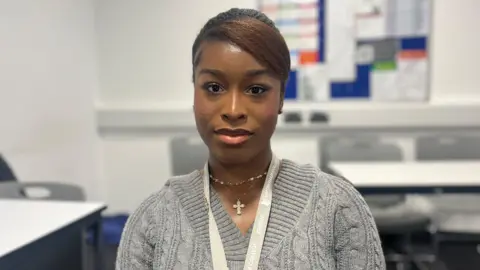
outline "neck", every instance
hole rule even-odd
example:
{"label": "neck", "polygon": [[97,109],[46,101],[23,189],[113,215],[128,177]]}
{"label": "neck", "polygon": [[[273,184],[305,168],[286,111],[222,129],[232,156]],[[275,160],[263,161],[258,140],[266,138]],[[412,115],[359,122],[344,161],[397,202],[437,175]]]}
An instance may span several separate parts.
{"label": "neck", "polygon": [[[272,151],[268,147],[266,151],[261,153],[245,163],[237,164],[226,164],[212,157],[209,160],[210,174],[221,181],[225,181],[231,183],[240,183],[252,177],[255,177],[264,173],[267,171],[272,158]],[[235,195],[242,195],[247,193],[243,200],[255,200],[261,192],[266,177],[264,176],[254,181],[236,186],[228,186],[217,183],[213,183],[213,187],[220,193],[227,195],[233,199],[231,200],[236,200],[237,196]]]}

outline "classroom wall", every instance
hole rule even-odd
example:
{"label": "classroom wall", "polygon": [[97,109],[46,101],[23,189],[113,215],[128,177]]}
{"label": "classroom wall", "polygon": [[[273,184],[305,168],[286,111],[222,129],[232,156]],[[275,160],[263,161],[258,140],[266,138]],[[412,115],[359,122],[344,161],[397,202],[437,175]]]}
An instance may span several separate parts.
{"label": "classroom wall", "polygon": [[[190,110],[192,102],[191,67],[190,62],[191,46],[196,35],[208,18],[233,6],[255,8],[256,0],[162,1],[145,0],[141,1],[115,0],[103,0],[97,2],[97,11],[96,16],[99,59],[100,91],[97,108],[102,109],[115,109],[132,108],[147,114],[151,108],[178,108]],[[433,46],[433,66],[431,99],[435,102],[467,101],[480,100],[480,80],[476,63],[480,62],[480,35],[474,34],[479,23],[480,2],[476,0],[435,0]],[[170,148],[169,141],[171,137],[180,135],[176,133],[142,131],[141,126],[136,129],[125,132],[112,130],[101,134],[105,176],[104,183],[108,188],[105,193],[110,212],[132,212],[146,196],[162,187],[171,174]],[[304,135],[300,137],[276,136],[272,142],[276,154],[301,162],[317,164],[318,160],[317,147],[317,139],[315,135]]]}
{"label": "classroom wall", "polygon": [[94,8],[93,1],[85,0],[22,0],[0,2],[0,151],[10,163],[20,181],[55,181],[78,184],[85,188],[89,200],[100,199],[102,189],[99,180],[99,140],[96,134],[93,101],[98,89],[94,27]]}

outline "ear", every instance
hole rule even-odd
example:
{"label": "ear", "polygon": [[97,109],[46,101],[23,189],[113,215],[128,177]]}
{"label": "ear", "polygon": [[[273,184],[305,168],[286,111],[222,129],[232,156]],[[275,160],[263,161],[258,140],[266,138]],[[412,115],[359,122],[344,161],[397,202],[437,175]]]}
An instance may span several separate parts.
{"label": "ear", "polygon": [[282,114],[283,112],[284,99],[282,98],[280,101],[279,109],[278,114]]}

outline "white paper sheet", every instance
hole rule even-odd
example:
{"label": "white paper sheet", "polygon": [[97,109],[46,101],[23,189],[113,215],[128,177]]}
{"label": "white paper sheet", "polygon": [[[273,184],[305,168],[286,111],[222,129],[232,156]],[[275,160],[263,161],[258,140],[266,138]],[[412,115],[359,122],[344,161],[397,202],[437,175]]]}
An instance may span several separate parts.
{"label": "white paper sheet", "polygon": [[431,0],[391,0],[391,8],[395,15],[395,27],[394,31],[396,36],[409,36],[426,35],[430,32],[431,8]]}
{"label": "white paper sheet", "polygon": [[356,35],[358,39],[372,39],[385,38],[387,35],[387,0],[356,0]]}
{"label": "white paper sheet", "polygon": [[421,101],[426,99],[428,95],[428,63],[426,59],[400,59],[398,62],[398,78],[397,83],[398,91],[402,94],[402,99],[406,100],[417,101]]}
{"label": "white paper sheet", "polygon": [[299,44],[299,49],[303,51],[318,51],[318,40],[317,36],[302,36],[304,37],[300,37]]}
{"label": "white paper sheet", "polygon": [[296,8],[282,8],[280,11],[280,19],[285,20],[295,20],[299,19],[301,14],[300,9]]}
{"label": "white paper sheet", "polygon": [[374,49],[375,50],[373,46],[369,44],[366,44],[362,45],[357,48],[356,57],[356,63],[359,64],[370,64],[374,61],[375,53]]}
{"label": "white paper sheet", "polygon": [[318,17],[318,8],[314,8],[310,7],[308,8],[300,8],[299,11],[299,18],[304,19],[317,19]]}
{"label": "white paper sheet", "polygon": [[282,35],[287,36],[298,35],[298,33],[302,31],[303,27],[300,27],[300,24],[287,24],[279,26],[278,27],[279,29],[282,34]]}
{"label": "white paper sheet", "polygon": [[299,37],[298,36],[290,35],[284,37],[286,42],[289,49],[289,50],[294,51],[298,51],[301,46],[301,41]]}
{"label": "white paper sheet", "polygon": [[400,94],[397,85],[398,77],[398,73],[396,70],[388,71],[373,71],[370,76],[371,82],[371,96],[372,100],[381,101],[396,101],[402,98]]}
{"label": "white paper sheet", "polygon": [[278,5],[279,4],[283,2],[282,0],[258,0],[261,1],[261,5],[264,6]]}
{"label": "white paper sheet", "polygon": [[410,36],[415,34],[416,30],[417,19],[416,18],[418,15],[416,11],[417,0],[396,0],[394,8],[395,8],[395,23],[396,27],[395,32],[396,36]]}
{"label": "white paper sheet", "polygon": [[330,92],[330,83],[327,66],[320,64],[312,64],[310,65],[305,65],[298,68],[298,75],[297,79],[298,87],[298,97],[300,100],[311,101],[325,101],[329,100]]}
{"label": "white paper sheet", "polygon": [[326,57],[329,68],[329,73],[330,79],[338,81],[352,81],[355,77],[356,70],[355,67],[355,50],[356,45],[355,34],[355,5],[354,0],[336,0],[332,1],[329,1],[326,7],[326,35]]}
{"label": "white paper sheet", "polygon": [[302,26],[299,30],[300,35],[311,35],[313,34],[318,35],[319,27],[320,26],[316,23],[312,24],[306,24],[302,25]]}
{"label": "white paper sheet", "polygon": [[290,51],[291,65],[291,69],[293,70],[297,69],[297,68],[299,65],[299,56],[297,51]]}
{"label": "white paper sheet", "polygon": [[417,32],[418,35],[427,35],[429,34],[431,30],[432,16],[432,0],[417,0],[420,2],[419,5],[420,13],[419,22],[419,26]]}
{"label": "white paper sheet", "polygon": [[299,4],[313,4],[318,2],[318,0],[282,0],[284,1],[288,1],[293,2]]}

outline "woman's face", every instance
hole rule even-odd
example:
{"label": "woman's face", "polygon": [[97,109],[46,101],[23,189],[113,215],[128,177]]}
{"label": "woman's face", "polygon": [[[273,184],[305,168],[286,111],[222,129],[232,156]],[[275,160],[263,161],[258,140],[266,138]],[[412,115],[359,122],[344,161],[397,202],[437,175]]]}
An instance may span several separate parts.
{"label": "woman's face", "polygon": [[206,42],[201,45],[197,56],[198,64],[194,71],[194,111],[197,128],[200,135],[210,151],[210,155],[222,162],[229,163],[243,163],[253,159],[259,155],[270,151],[270,139],[275,129],[279,112],[283,104],[283,99],[281,95],[281,81],[276,78],[252,56],[238,47],[225,42],[215,41],[217,42]]}

